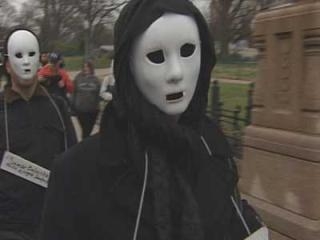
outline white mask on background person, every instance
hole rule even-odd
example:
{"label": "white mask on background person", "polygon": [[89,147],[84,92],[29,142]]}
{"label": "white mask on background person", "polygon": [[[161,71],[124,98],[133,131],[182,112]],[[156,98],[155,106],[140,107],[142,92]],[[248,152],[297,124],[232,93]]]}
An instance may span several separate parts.
{"label": "white mask on background person", "polygon": [[148,101],[154,105],[160,110],[168,115],[177,116],[181,115],[187,108],[194,94],[200,70],[201,60],[201,50],[199,33],[197,25],[195,21],[192,17],[184,15],[171,13],[166,13],[150,25],[148,29],[137,38],[133,45],[130,62],[130,66],[137,86]]}
{"label": "white mask on background person", "polygon": [[16,76],[23,81],[29,80],[34,78],[37,72],[39,65],[39,44],[37,39],[31,32],[24,30],[18,30],[9,37],[7,45],[8,58],[10,65],[10,71],[13,71]]}

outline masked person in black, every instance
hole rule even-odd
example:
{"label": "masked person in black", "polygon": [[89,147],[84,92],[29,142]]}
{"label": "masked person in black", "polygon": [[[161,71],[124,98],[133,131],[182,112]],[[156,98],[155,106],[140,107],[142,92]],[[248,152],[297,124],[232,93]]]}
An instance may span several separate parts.
{"label": "masked person in black", "polygon": [[4,44],[4,60],[5,70],[9,83],[0,97],[0,157],[1,161],[0,168],[0,240],[38,240],[38,232],[48,177],[54,158],[76,142],[75,132],[63,101],[50,96],[46,89],[38,83],[37,72],[39,65],[39,43],[36,35],[28,29],[18,28],[9,33]]}
{"label": "masked person in black", "polygon": [[243,240],[262,225],[253,209],[245,202],[240,200],[237,193],[237,172],[228,143],[219,128],[206,117],[205,112],[211,71],[216,61],[205,19],[189,0],[131,0],[123,9],[115,25],[115,46],[114,73],[116,84],[113,100],[107,105],[102,119],[100,133],[86,140],[67,153],[58,161],[50,179],[48,196],[44,216],[42,240],[122,239],[164,240]]}

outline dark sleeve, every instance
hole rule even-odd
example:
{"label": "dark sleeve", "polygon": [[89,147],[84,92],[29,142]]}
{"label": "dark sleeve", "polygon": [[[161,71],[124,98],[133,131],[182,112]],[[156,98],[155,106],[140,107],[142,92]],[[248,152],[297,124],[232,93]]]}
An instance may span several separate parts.
{"label": "dark sleeve", "polygon": [[237,205],[239,211],[240,211],[245,222],[244,224],[236,208],[232,202],[231,198],[230,200],[232,205],[232,217],[230,225],[230,239],[233,240],[242,240],[249,236],[248,229],[251,234],[252,234],[264,225],[262,220],[261,218],[251,205],[245,200],[241,199],[239,194],[238,193],[233,196],[234,201]]}
{"label": "dark sleeve", "polygon": [[75,199],[73,196],[74,189],[71,188],[72,184],[70,181],[70,174],[68,174],[68,168],[65,167],[63,163],[66,160],[61,158],[56,160],[53,167],[51,171],[43,212],[41,225],[40,230],[40,240],[78,240],[79,238],[77,235],[77,229],[75,226],[75,220],[76,216],[75,211]]}
{"label": "dark sleeve", "polygon": [[[252,234],[264,225],[262,219],[250,204],[246,200],[242,199],[239,191],[236,185],[232,195],[229,199],[231,206],[231,210],[232,214],[231,221],[229,229],[230,229],[230,240],[242,240],[248,237],[250,233]],[[238,178],[238,172],[236,164],[233,158],[230,150],[230,152],[228,160],[229,166]]]}
{"label": "dark sleeve", "polygon": [[98,93],[98,95],[101,87],[101,81],[98,77],[94,75],[94,79],[95,83],[97,86],[98,92],[97,90]]}
{"label": "dark sleeve", "polygon": [[4,105],[3,96],[3,92],[1,92],[0,95],[0,128],[0,159],[4,158],[3,157],[3,155],[6,149],[6,145],[5,128],[4,111]]}
{"label": "dark sleeve", "polygon": [[75,129],[71,119],[71,116],[68,110],[67,109],[67,105],[64,99],[60,98],[58,98],[59,106],[62,117],[63,118],[66,129],[67,144],[68,148],[69,148],[77,143],[77,141]]}
{"label": "dark sleeve", "polygon": [[[228,142],[221,129],[216,123],[207,118],[206,121],[207,126],[209,126],[210,131],[203,132],[205,137],[215,151],[214,153],[218,156],[224,156],[219,159],[224,160],[220,163],[224,167],[226,176],[230,176],[229,178],[233,184],[231,188],[232,195],[229,196],[227,206],[225,210],[226,215],[228,216],[226,222],[225,222],[227,230],[225,234],[227,240],[243,240],[248,237],[248,233],[245,226],[246,225],[251,233],[253,233],[264,225],[260,217],[257,213],[249,204],[246,200],[242,200],[239,192],[237,187],[238,177],[238,172],[236,163],[235,163],[230,145]],[[245,220],[245,225],[242,221],[234,204],[236,204],[239,211]],[[232,201],[231,196],[233,199]]]}
{"label": "dark sleeve", "polygon": [[69,148],[77,143],[77,139],[75,129],[73,124],[71,120],[71,117],[69,113],[67,113],[66,122],[65,120],[66,124],[67,138],[67,144],[68,148]]}
{"label": "dark sleeve", "polygon": [[72,93],[71,94],[71,102],[73,106],[74,104],[74,102],[76,97],[78,93],[78,89],[77,87],[80,76],[80,74],[77,74],[73,82],[74,88]]}

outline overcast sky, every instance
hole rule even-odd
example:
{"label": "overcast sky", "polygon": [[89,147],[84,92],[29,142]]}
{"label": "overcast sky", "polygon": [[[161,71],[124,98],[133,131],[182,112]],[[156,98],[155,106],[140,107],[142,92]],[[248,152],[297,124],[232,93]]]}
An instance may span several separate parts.
{"label": "overcast sky", "polygon": [[10,3],[18,7],[24,2],[28,1],[26,0],[11,0]]}

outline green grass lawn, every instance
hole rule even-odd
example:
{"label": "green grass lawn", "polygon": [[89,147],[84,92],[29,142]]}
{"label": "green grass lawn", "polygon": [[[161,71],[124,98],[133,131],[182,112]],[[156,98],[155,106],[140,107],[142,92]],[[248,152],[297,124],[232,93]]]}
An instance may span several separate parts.
{"label": "green grass lawn", "polygon": [[[220,101],[223,102],[223,108],[232,110],[239,106],[242,110],[242,114],[246,108],[248,100],[248,91],[251,85],[247,84],[227,83],[219,83],[220,89]],[[209,90],[208,101],[208,105],[209,109],[211,107],[212,91],[212,85]],[[244,117],[243,113],[240,117]]]}
{"label": "green grass lawn", "polygon": [[230,79],[231,79],[252,80],[256,78],[257,74],[257,67],[256,63],[237,62],[239,63],[218,63],[215,67],[213,71],[213,77],[216,79],[223,79],[221,78]]}
{"label": "green grass lawn", "polygon": [[[223,109],[234,110],[239,106],[241,110],[238,117],[242,119],[246,119],[246,112],[247,114],[246,108],[248,104],[248,96],[249,96],[248,92],[250,88],[250,84],[228,83],[219,83],[220,87],[220,101],[223,102]],[[244,133],[244,127],[247,125],[245,121],[236,121],[236,123],[233,119],[222,117],[224,118],[220,118],[220,124],[224,133],[227,137],[231,147],[232,145],[233,153],[237,159],[242,157],[242,144],[241,146],[243,131]],[[210,88],[208,99],[208,105],[210,109],[212,96],[211,97],[212,88]],[[231,116],[235,116],[231,113],[227,113],[223,113]]]}
{"label": "green grass lawn", "polygon": [[[248,104],[249,90],[252,90],[252,85],[248,84],[234,83],[225,83],[219,82],[220,90],[220,100],[223,104],[222,109],[234,110],[239,107],[241,110],[237,118],[246,119],[247,109]],[[242,147],[241,142],[242,136],[244,132],[244,128],[247,124],[246,121],[235,121],[231,118],[227,118],[223,117],[219,121],[223,131],[227,137],[229,142],[232,147],[234,156],[235,154],[236,158],[242,158]],[[212,103],[212,84],[209,91],[208,102],[208,107],[210,110]],[[234,116],[232,112],[227,113],[223,113],[230,116]]]}
{"label": "green grass lawn", "polygon": [[229,109],[233,109],[239,106],[244,110],[247,105],[248,100],[248,96],[249,84],[237,84],[225,83],[221,83],[221,99],[223,103],[223,107]]}
{"label": "green grass lawn", "polygon": [[[224,103],[221,108],[229,110],[236,110],[238,107],[240,110],[238,117],[242,119],[246,119],[247,110],[249,93],[248,92],[250,88],[249,84],[226,83],[219,83],[220,89],[220,102]],[[231,123],[222,123],[222,127],[226,133],[230,135],[230,132],[233,128]],[[208,100],[208,109],[211,109],[212,101],[212,84],[209,91]],[[246,125],[244,121],[239,121],[239,128],[242,129]],[[233,113],[227,112],[223,113],[234,117]],[[234,121],[231,119],[223,119],[230,122]]]}
{"label": "green grass lawn", "polygon": [[[83,56],[74,56],[70,57],[64,57],[66,68],[69,71],[80,71],[82,64],[84,60]],[[99,68],[105,68],[109,67],[110,63],[110,59],[108,58],[104,55],[101,56],[94,59],[94,65],[96,69]]]}

